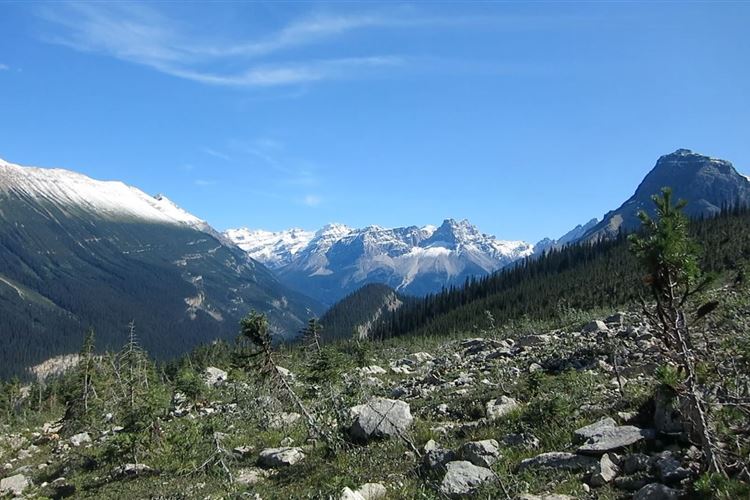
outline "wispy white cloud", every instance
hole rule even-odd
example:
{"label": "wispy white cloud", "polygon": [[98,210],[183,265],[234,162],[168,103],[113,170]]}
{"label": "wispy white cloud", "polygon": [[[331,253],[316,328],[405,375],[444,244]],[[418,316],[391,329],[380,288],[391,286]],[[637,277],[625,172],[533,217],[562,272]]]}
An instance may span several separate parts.
{"label": "wispy white cloud", "polygon": [[205,147],[201,149],[202,152],[210,156],[226,161],[232,161],[231,157],[223,153],[207,147]]}
{"label": "wispy white cloud", "polygon": [[217,184],[217,182],[213,180],[200,179],[196,179],[193,183],[197,186],[201,187],[212,186]]}
{"label": "wispy white cloud", "polygon": [[[385,19],[374,16],[317,16],[295,22],[258,41],[226,42],[222,44],[204,40],[193,34],[188,27],[147,6],[124,3],[77,3],[47,4],[38,9],[39,15],[56,29],[43,36],[48,41],[80,51],[103,54],[148,67],[169,75],[206,84],[239,87],[269,87],[351,77],[376,69],[401,65],[404,61],[400,56],[371,54],[360,56],[284,61],[264,61],[259,58],[273,55],[288,48],[310,44],[322,39],[370,26],[386,25]],[[244,69],[228,72],[216,68],[226,66],[228,62],[234,67],[245,65]]]}
{"label": "wispy white cloud", "polygon": [[0,71],[3,71],[10,70],[10,67],[8,65],[0,63]]}

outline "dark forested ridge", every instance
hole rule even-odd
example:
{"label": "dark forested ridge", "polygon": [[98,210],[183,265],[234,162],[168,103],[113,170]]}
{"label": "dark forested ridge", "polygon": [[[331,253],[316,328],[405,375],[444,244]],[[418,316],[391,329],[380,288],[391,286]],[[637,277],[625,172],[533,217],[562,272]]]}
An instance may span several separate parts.
{"label": "dark forested ridge", "polygon": [[322,336],[325,341],[349,338],[356,335],[371,322],[375,322],[382,314],[387,314],[389,305],[392,309],[399,307],[406,298],[385,284],[368,284],[353,292],[330,308],[320,319],[321,326],[323,327]]}
{"label": "dark forested ridge", "polygon": [[[488,310],[498,323],[519,318],[551,319],[566,309],[589,310],[602,307],[614,307],[635,301],[643,291],[641,270],[631,253],[624,234],[619,234],[616,238],[596,243],[583,243],[551,251],[538,259],[526,259],[515,266],[486,277],[470,280],[462,287],[453,287],[422,298],[410,298],[401,308],[384,316],[372,332],[373,337],[382,338],[410,334],[442,334],[483,325]],[[691,232],[703,248],[702,263],[705,270],[718,272],[728,269],[740,269],[750,258],[750,211],[746,209],[725,210],[715,218],[694,220],[691,224]]]}

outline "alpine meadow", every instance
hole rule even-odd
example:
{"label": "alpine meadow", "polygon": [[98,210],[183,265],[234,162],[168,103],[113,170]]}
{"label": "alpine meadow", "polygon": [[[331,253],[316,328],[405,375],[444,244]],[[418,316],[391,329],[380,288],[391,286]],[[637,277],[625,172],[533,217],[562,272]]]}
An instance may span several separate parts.
{"label": "alpine meadow", "polygon": [[750,3],[725,0],[710,2],[300,1],[7,1],[0,8],[0,499],[279,499],[736,500],[750,497],[750,97]]}

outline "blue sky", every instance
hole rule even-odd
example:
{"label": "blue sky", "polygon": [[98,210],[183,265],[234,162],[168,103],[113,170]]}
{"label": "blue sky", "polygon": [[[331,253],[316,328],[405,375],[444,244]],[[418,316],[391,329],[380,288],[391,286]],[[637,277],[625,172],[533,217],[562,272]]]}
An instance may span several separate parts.
{"label": "blue sky", "polygon": [[45,3],[0,3],[0,157],[16,163],[69,168],[102,179],[119,179],[151,193],[163,193],[220,229],[242,226],[277,230],[293,226],[314,229],[333,220],[354,226],[436,224],[446,217],[467,218],[498,238],[535,240],[559,234],[624,202],[659,156],[683,147],[733,161],[740,171],[750,172],[750,3],[393,3]]}

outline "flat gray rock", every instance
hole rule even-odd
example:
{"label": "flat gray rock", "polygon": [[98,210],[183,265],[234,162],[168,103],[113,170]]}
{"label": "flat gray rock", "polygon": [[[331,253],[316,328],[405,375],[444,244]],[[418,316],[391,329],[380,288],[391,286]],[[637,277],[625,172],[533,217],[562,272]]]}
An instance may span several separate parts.
{"label": "flat gray rock", "polygon": [[460,455],[462,459],[470,462],[475,465],[482,467],[489,467],[493,464],[500,458],[499,445],[496,440],[492,439],[465,443],[460,450]]}
{"label": "flat gray rock", "polygon": [[595,320],[588,323],[583,326],[581,330],[582,334],[583,333],[609,332],[609,328],[603,321],[599,320]]}
{"label": "flat gray rock", "polygon": [[547,452],[522,461],[519,466],[519,470],[523,470],[529,468],[544,468],[582,471],[593,468],[598,462],[595,458],[587,456],[564,452]]}
{"label": "flat gray rock", "polygon": [[615,479],[619,472],[619,468],[610,458],[609,454],[604,454],[592,473],[589,483],[593,486],[603,486],[608,483],[609,483]]}
{"label": "flat gray rock", "polygon": [[583,445],[578,448],[578,453],[583,453],[600,454],[626,447],[645,439],[651,439],[655,438],[655,431],[651,429],[643,429],[633,426],[618,426],[620,427],[607,428],[589,438]]}
{"label": "flat gray rock", "polygon": [[495,481],[496,478],[493,472],[487,468],[476,466],[467,461],[455,461],[447,464],[447,470],[440,487],[440,492],[445,495],[451,498],[458,498],[465,495],[469,495],[476,491],[483,484]]}
{"label": "flat gray rock", "polygon": [[382,398],[373,398],[365,404],[356,406],[349,410],[353,421],[349,431],[353,438],[365,441],[376,438],[399,437],[412,425],[413,421],[409,406],[406,402]]}
{"label": "flat gray rock", "polygon": [[27,487],[31,484],[29,479],[24,474],[17,474],[12,476],[4,478],[0,481],[0,494],[10,493],[16,496],[20,496]]}
{"label": "flat gray rock", "polygon": [[602,433],[604,430],[613,428],[617,426],[616,421],[610,417],[606,417],[596,422],[578,429],[573,434],[573,440],[577,443],[582,443],[595,436]]}
{"label": "flat gray rock", "polygon": [[501,396],[500,398],[491,400],[486,403],[486,415],[489,420],[496,420],[508,414],[520,406],[515,399],[505,396]]}
{"label": "flat gray rock", "polygon": [[260,466],[268,468],[284,467],[293,465],[299,462],[305,458],[305,455],[300,447],[282,447],[280,448],[270,448],[262,450],[260,453],[258,462]]}

